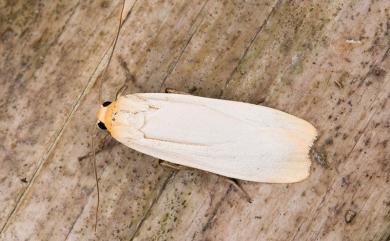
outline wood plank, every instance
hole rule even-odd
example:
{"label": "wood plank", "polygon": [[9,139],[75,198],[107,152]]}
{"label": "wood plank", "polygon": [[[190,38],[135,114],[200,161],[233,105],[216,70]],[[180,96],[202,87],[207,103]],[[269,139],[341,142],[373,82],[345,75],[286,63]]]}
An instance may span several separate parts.
{"label": "wood plank", "polygon": [[0,233],[0,240],[388,240],[390,225],[390,172],[388,140],[390,132],[388,100],[390,96],[388,19],[390,5],[385,1],[296,2],[286,1],[134,1],[126,1],[124,21],[112,62],[104,79],[104,99],[110,100],[124,81],[130,86],[128,92],[158,92],[170,87],[200,95],[260,103],[283,110],[308,120],[319,129],[320,136],[313,153],[312,175],[306,181],[289,185],[242,182],[244,188],[252,195],[253,203],[249,204],[227,182],[215,175],[195,170],[176,172],[159,167],[155,159],[133,151],[106,137],[102,131],[95,140],[100,147],[97,157],[101,192],[98,232],[94,232],[96,193],[92,165],[89,157],[91,126],[95,121],[97,90],[96,80],[107,61],[109,47],[116,30],[120,4],[107,1],[93,3],[69,2],[65,4],[32,2],[30,9],[22,2],[4,6],[0,15],[15,20],[1,23],[0,68],[1,79],[2,106],[7,109],[0,117],[0,132],[6,141],[1,145],[0,196],[0,217],[3,227]]}

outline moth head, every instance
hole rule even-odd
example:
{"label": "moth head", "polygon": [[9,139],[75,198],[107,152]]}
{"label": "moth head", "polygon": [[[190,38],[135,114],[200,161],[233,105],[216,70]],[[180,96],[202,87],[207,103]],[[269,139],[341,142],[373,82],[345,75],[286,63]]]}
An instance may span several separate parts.
{"label": "moth head", "polygon": [[111,122],[112,106],[113,106],[112,102],[109,101],[105,101],[101,106],[97,114],[98,121],[97,124],[99,128],[104,130],[108,129],[110,132],[111,128]]}

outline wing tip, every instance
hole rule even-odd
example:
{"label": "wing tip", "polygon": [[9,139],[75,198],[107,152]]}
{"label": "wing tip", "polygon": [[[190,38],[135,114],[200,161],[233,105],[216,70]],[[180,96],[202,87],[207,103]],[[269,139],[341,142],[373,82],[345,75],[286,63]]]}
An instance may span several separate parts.
{"label": "wing tip", "polygon": [[305,168],[304,172],[300,178],[298,178],[294,181],[290,182],[291,183],[296,183],[301,182],[308,178],[309,177],[311,173],[310,173],[312,161],[310,157],[310,154],[314,146],[314,144],[318,138],[318,132],[317,130],[311,123],[307,122],[308,124],[308,136],[305,151],[305,161],[304,161],[307,165],[303,168]]}
{"label": "wing tip", "polygon": [[307,127],[307,137],[301,153],[300,157],[295,158],[301,160],[299,164],[303,166],[297,171],[295,171],[292,174],[271,182],[269,183],[298,183],[303,181],[307,179],[310,175],[312,161],[310,155],[311,152],[318,137],[318,132],[317,130],[311,123],[307,122],[308,126]]}

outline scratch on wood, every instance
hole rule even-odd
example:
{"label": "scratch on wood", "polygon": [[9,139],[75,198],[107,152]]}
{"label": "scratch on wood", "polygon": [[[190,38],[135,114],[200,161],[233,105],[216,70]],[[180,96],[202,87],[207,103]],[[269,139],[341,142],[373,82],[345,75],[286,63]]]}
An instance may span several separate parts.
{"label": "scratch on wood", "polygon": [[[202,22],[200,22],[195,28],[195,29],[186,43],[182,49],[177,60],[173,62],[173,65],[169,68],[167,73],[162,82],[160,86],[160,93],[166,81],[170,75],[176,67],[181,58],[189,44],[193,37],[196,33],[198,29]],[[203,11],[208,1],[209,0],[206,0],[198,13],[194,20],[194,24],[195,23]]]}
{"label": "scratch on wood", "polygon": [[[228,78],[225,84],[224,88],[227,88],[235,72],[237,72],[238,67],[239,67],[246,56],[249,50],[257,38],[257,37],[272,16],[275,11],[276,8],[280,3],[282,1],[278,0],[274,6],[272,8],[270,12],[264,21],[256,31],[248,46],[244,51],[242,56],[240,58],[236,66],[231,73]],[[223,94],[222,92],[221,95]]]}
{"label": "scratch on wood", "polygon": [[205,224],[202,228],[202,233],[203,233],[208,230],[211,226],[213,222],[213,220],[222,204],[226,199],[228,195],[231,191],[232,189],[232,185],[229,185],[229,187],[214,209],[211,215],[208,219]]}
{"label": "scratch on wood", "polygon": [[[71,234],[74,227],[77,222],[84,211],[84,210],[86,206],[85,204],[84,206],[81,210],[77,216],[69,229],[69,230],[66,235],[64,240],[66,240],[64,241],[68,240],[69,235]],[[92,194],[92,191],[87,195],[88,197],[91,192]]]}

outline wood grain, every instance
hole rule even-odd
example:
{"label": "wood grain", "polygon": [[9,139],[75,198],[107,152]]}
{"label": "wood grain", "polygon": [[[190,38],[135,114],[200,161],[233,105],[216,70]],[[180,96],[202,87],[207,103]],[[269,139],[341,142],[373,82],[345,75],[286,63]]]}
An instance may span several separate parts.
{"label": "wood grain", "polygon": [[94,137],[100,148],[97,155],[101,200],[97,232],[94,231],[96,192],[90,153],[91,128],[96,122],[98,78],[106,64],[117,27],[121,1],[0,1],[0,81],[1,87],[0,142],[0,240],[354,240],[388,241],[390,237],[390,126],[389,25],[390,5],[388,1],[309,1],[297,2],[276,0],[248,1],[127,1],[117,46],[106,76],[102,77],[104,99],[112,99],[117,89],[125,82],[129,85],[128,93],[143,92],[161,92],[168,87],[202,96],[245,101],[277,108],[308,120],[316,126],[320,134],[312,153],[313,164],[310,178],[297,184],[269,184],[241,182],[254,201],[250,204],[224,180],[215,175],[195,170],[173,171],[159,166],[157,160],[124,147],[100,132]]}

